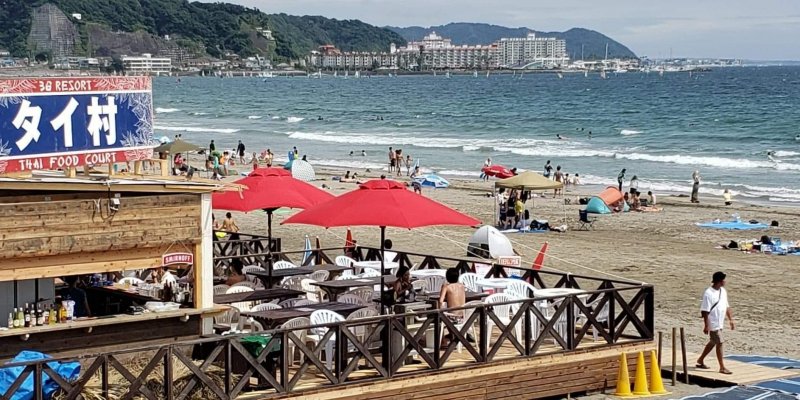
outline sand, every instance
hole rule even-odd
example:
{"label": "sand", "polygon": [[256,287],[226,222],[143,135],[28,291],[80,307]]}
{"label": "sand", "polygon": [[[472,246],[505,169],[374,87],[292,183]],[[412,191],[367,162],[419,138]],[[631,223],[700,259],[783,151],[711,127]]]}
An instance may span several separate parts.
{"label": "sand", "polygon": [[[545,264],[547,268],[584,275],[599,276],[610,274],[655,285],[657,330],[668,332],[673,327],[686,327],[689,351],[699,353],[704,343],[699,308],[701,296],[715,271],[723,271],[728,275],[727,287],[737,330],[726,332],[726,353],[776,355],[800,358],[800,309],[797,305],[800,294],[800,257],[748,254],[737,251],[715,249],[715,245],[730,241],[757,238],[764,234],[788,240],[800,240],[800,211],[796,208],[736,203],[729,207],[723,206],[721,198],[703,198],[700,205],[689,203],[686,197],[661,195],[658,199],[663,212],[600,216],[593,231],[576,231],[579,206],[576,201],[584,188],[567,189],[566,197],[572,199],[573,205],[564,205],[563,199],[536,198],[532,215],[538,219],[547,219],[552,224],[566,223],[571,229],[565,233],[511,235],[515,248],[529,265],[545,240],[551,245]],[[387,234],[393,241],[396,249],[452,256],[464,256],[466,243],[473,230],[469,228],[439,227],[412,230],[388,229]],[[425,189],[425,195],[488,223],[493,221],[493,200],[485,195],[491,191],[492,182],[451,179],[451,189]],[[311,226],[278,224],[295,211],[288,211],[275,217],[274,234],[282,238],[284,250],[302,249],[304,235],[319,236],[323,247],[342,246],[345,228],[326,230]],[[780,221],[780,227],[762,231],[721,231],[696,227],[696,222],[730,218],[731,213],[738,213],[743,220]],[[262,212],[248,214],[236,213],[234,217],[244,232],[266,233],[265,217]],[[337,195],[356,188],[356,184],[344,184],[330,180],[329,174],[343,175],[343,170],[318,171],[321,180],[313,182],[316,186],[327,185],[330,192]],[[354,237],[363,245],[378,245],[379,234],[378,228],[353,227]],[[224,215],[224,211],[215,209],[218,219]]]}

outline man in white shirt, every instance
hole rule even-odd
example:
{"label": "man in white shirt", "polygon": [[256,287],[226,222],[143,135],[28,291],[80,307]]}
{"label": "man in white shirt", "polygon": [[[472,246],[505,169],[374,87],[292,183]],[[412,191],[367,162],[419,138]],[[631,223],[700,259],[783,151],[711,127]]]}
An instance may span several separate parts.
{"label": "man in white shirt", "polygon": [[732,374],[724,365],[723,340],[722,332],[726,316],[731,330],[735,329],[732,313],[728,302],[727,293],[724,287],[726,275],[722,272],[714,272],[712,279],[712,285],[705,290],[701,306],[701,313],[704,323],[703,333],[709,335],[709,341],[706,345],[702,353],[697,361],[696,367],[702,369],[710,369],[704,363],[705,358],[716,346],[716,356],[720,367],[719,372],[723,374]]}

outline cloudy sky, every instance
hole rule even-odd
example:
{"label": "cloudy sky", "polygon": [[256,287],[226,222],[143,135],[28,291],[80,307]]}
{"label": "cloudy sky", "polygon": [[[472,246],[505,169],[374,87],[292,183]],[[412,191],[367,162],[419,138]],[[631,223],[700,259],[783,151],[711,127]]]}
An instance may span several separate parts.
{"label": "cloudy sky", "polygon": [[613,0],[601,1],[579,0],[459,0],[221,0],[258,8],[269,13],[282,12],[297,15],[320,15],[341,19],[359,19],[375,25],[428,26],[456,22],[481,22],[515,27],[523,26],[538,30],[560,31],[575,27],[583,27],[597,30],[625,44],[638,54],[654,57],[669,55],[671,49],[674,56],[742,58],[764,60],[800,60],[800,0]]}

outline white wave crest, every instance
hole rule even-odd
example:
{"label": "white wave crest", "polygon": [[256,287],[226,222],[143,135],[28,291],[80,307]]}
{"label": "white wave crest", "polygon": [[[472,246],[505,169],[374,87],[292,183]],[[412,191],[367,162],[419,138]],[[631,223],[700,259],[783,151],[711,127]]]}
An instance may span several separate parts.
{"label": "white wave crest", "polygon": [[278,120],[282,117],[278,116],[272,116],[271,119],[274,120]]}
{"label": "white wave crest", "polygon": [[440,173],[438,174],[446,176],[469,177],[479,177],[480,175],[480,171],[472,171],[450,170],[442,170],[438,172]]}
{"label": "white wave crest", "polygon": [[190,112],[188,113],[189,115],[198,116],[209,115],[209,113],[205,112]]}
{"label": "white wave crest", "polygon": [[156,108],[155,111],[157,113],[171,113],[180,111],[179,109],[175,108]]}
{"label": "white wave crest", "polygon": [[286,119],[286,121],[289,123],[297,123],[302,121],[306,118],[299,117],[295,117],[291,116]]}
{"label": "white wave crest", "polygon": [[620,153],[616,153],[615,158],[619,159],[638,160],[678,164],[683,165],[701,165],[722,168],[749,169],[760,168],[767,168],[781,170],[800,170],[800,165],[787,163],[778,163],[767,161],[756,161],[744,159],[735,159],[720,157],[706,157],[683,155],[657,155],[634,153],[630,154]]}
{"label": "white wave crest", "polygon": [[774,154],[774,156],[779,157],[791,157],[800,155],[800,152],[788,151],[776,151]]}
{"label": "white wave crest", "polygon": [[644,132],[636,130],[628,129],[622,129],[620,132],[621,135],[629,136],[632,135],[637,135],[642,133]]}
{"label": "white wave crest", "polygon": [[153,127],[156,130],[168,131],[183,132],[203,132],[222,133],[229,134],[239,132],[239,129],[214,128],[196,127],[167,126],[159,126],[157,125]]}
{"label": "white wave crest", "polygon": [[372,162],[355,160],[340,160],[322,159],[320,160],[314,160],[313,164],[317,165],[335,167],[340,167],[356,169],[364,169],[379,170],[388,166]]}
{"label": "white wave crest", "polygon": [[261,119],[262,117],[263,116],[252,115],[250,116],[248,116],[247,119],[254,120]]}

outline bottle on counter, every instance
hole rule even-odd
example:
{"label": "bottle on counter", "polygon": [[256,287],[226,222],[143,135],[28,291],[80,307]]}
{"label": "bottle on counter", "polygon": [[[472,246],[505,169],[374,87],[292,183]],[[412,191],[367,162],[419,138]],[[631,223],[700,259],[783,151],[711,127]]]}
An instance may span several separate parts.
{"label": "bottle on counter", "polygon": [[28,304],[26,303],[23,317],[24,321],[24,327],[27,328],[31,327],[31,319],[30,310]]}
{"label": "bottle on counter", "polygon": [[15,324],[17,328],[22,328],[24,325],[24,318],[22,308],[15,308]]}
{"label": "bottle on counter", "polygon": [[49,305],[48,318],[48,325],[54,325],[57,321],[57,316],[55,307],[51,305],[50,307]]}
{"label": "bottle on counter", "polygon": [[14,313],[9,313],[8,320],[8,328],[11,329],[16,328],[16,322],[14,317]]}
{"label": "bottle on counter", "polygon": [[39,306],[37,306],[36,313],[37,321],[36,319],[36,324],[37,326],[41,326],[45,325],[44,320],[44,314],[42,308]]}

